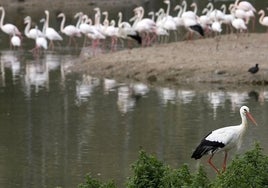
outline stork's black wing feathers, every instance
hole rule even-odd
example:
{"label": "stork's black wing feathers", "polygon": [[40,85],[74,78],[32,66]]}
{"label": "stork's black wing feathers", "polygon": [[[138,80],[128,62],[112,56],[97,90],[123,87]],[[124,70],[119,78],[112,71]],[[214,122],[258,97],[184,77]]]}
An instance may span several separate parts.
{"label": "stork's black wing feathers", "polygon": [[196,32],[200,34],[202,36],[204,36],[204,31],[201,25],[198,24],[190,26],[190,30],[191,29]]}
{"label": "stork's black wing feathers", "polygon": [[200,159],[202,156],[210,153],[214,153],[217,149],[222,148],[226,145],[220,142],[214,141],[212,141],[206,140],[206,137],[211,134],[211,131],[208,135],[203,138],[201,142],[197,147],[193,153],[191,157],[192,158],[196,159]]}
{"label": "stork's black wing feathers", "polygon": [[138,32],[136,32],[136,35],[128,34],[127,36],[137,41],[139,43],[137,44],[142,44],[142,39]]}

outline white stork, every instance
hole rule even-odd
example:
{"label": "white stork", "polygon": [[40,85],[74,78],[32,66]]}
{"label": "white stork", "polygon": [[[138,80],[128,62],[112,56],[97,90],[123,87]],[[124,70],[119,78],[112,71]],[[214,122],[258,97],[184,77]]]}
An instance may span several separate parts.
{"label": "white stork", "polygon": [[225,151],[224,161],[222,166],[223,172],[225,171],[228,151],[236,146],[240,146],[242,139],[243,134],[244,134],[247,127],[247,118],[249,118],[256,126],[257,124],[253,117],[249,112],[249,108],[246,106],[242,106],[240,109],[240,113],[242,121],[240,125],[224,127],[213,131],[203,138],[201,142],[197,147],[193,153],[191,157],[191,158],[200,159],[203,155],[207,155],[207,154],[211,155],[208,160],[208,162],[217,173],[219,174],[220,172],[215,166],[212,162],[212,159],[215,153],[217,153],[221,151]]}

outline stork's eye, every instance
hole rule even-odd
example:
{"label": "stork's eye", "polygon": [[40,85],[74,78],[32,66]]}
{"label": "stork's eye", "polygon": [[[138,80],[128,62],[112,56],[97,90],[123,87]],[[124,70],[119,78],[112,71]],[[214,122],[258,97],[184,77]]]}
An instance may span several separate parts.
{"label": "stork's eye", "polygon": [[244,108],[244,112],[247,112],[246,108],[245,110]]}

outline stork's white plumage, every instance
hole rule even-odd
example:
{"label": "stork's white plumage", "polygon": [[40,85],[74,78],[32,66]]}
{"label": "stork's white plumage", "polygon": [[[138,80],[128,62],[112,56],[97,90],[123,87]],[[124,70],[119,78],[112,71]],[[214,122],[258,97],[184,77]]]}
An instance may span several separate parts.
{"label": "stork's white plumage", "polygon": [[235,147],[235,146],[239,147],[241,144],[242,138],[244,134],[247,127],[247,118],[252,121],[256,126],[257,124],[255,120],[249,112],[249,108],[246,106],[242,106],[240,109],[240,113],[242,121],[240,125],[224,127],[213,131],[203,138],[201,142],[197,147],[193,153],[191,157],[192,158],[199,159],[204,155],[211,155],[209,158],[208,162],[217,173],[221,173],[220,172],[215,166],[212,162],[212,159],[215,153],[222,151],[226,152],[225,153],[224,161],[222,167],[224,172],[226,168],[226,166],[227,154],[229,150]]}

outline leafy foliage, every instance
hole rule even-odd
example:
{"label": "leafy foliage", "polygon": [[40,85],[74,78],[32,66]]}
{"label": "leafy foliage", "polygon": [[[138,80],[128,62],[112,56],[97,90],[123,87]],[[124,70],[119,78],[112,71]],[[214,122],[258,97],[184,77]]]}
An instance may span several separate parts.
{"label": "leafy foliage", "polygon": [[128,184],[127,182],[127,187],[130,188],[153,188],[160,187],[161,183],[161,179],[162,179],[167,169],[162,162],[158,161],[154,156],[148,155],[142,150],[140,152],[138,160],[132,165],[132,170],[134,171],[134,175],[131,179],[130,177]]}
{"label": "leafy foliage", "polygon": [[191,174],[187,165],[183,165],[180,169],[172,169],[168,166],[157,160],[154,156],[146,154],[144,151],[141,151],[137,162],[132,165],[132,170],[133,168],[134,173],[133,177],[128,180],[127,187],[130,188],[167,188],[190,187],[208,187],[209,181],[205,172],[201,167],[196,174]]}
{"label": "leafy foliage", "polygon": [[89,173],[88,175],[86,175],[85,179],[85,183],[80,184],[78,187],[79,188],[116,188],[116,184],[115,186],[114,182],[103,183],[91,177]]}
{"label": "leafy foliage", "polygon": [[239,187],[256,188],[263,188],[268,187],[268,156],[267,156],[262,153],[262,149],[258,143],[257,142],[254,149],[247,152],[244,155],[240,156],[236,156],[236,157],[228,167],[225,173],[217,177],[216,181],[214,182],[213,187],[226,188],[224,187],[233,188]]}
{"label": "leafy foliage", "polygon": [[197,187],[201,187],[205,188],[208,187],[209,183],[209,179],[208,179],[206,174],[203,168],[201,166],[196,174],[191,174],[187,165],[185,163],[181,168],[177,169],[170,169],[166,172],[164,178],[163,176],[161,188],[171,188],[186,187],[190,187],[194,188]]}
{"label": "leafy foliage", "polygon": [[[146,153],[145,151],[140,151],[138,159],[131,167],[133,174],[128,180],[126,184],[126,188],[177,188],[181,187],[202,188],[234,188],[238,187],[247,188],[268,188],[268,156],[264,155],[262,149],[259,144],[256,144],[254,149],[251,150],[242,155],[237,155],[235,159],[230,164],[225,172],[217,176],[215,180],[209,180],[206,173],[202,167],[202,165],[196,173],[190,173],[188,166],[185,163],[181,168],[173,169],[166,165],[155,157]],[[85,183],[79,185],[79,188],[116,188],[114,182],[102,183],[100,181],[93,179],[90,175],[86,175]]]}

